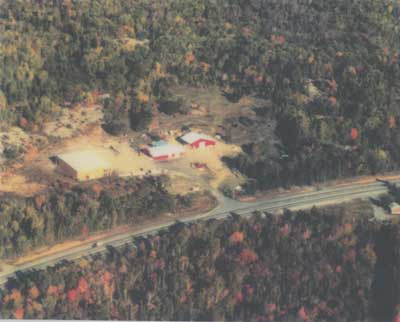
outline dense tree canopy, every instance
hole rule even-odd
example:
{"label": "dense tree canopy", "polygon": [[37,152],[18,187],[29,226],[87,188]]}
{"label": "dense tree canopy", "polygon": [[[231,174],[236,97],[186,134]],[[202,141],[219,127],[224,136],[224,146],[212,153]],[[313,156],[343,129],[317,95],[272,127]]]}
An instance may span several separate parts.
{"label": "dense tree canopy", "polygon": [[80,236],[86,237],[89,232],[111,229],[126,224],[137,223],[144,219],[153,218],[157,215],[169,212],[184,210],[192,206],[192,201],[203,193],[193,193],[183,196],[172,195],[166,189],[166,177],[148,177],[143,179],[123,179],[113,178],[71,188],[56,186],[45,193],[29,198],[8,196],[0,199],[0,257],[14,256],[40,246],[47,245]]}
{"label": "dense tree canopy", "polygon": [[[109,92],[112,98],[104,102],[104,129],[117,136],[128,126],[141,131],[149,124],[155,106],[168,114],[180,111],[179,101],[173,98],[169,86],[177,83],[194,86],[217,85],[229,100],[236,101],[245,95],[253,95],[268,101],[269,114],[258,108],[259,118],[273,117],[276,121],[277,148],[272,150],[270,141],[262,140],[246,147],[245,153],[225,161],[251,178],[243,192],[400,169],[400,133],[399,2],[394,0],[218,0],[81,0],[8,0],[0,2],[0,126],[14,124],[33,131],[46,120],[56,117],[61,109],[89,99],[92,92]],[[332,320],[351,321],[367,319],[371,309],[400,315],[395,306],[400,300],[398,243],[400,235],[398,225],[390,225],[377,235],[367,216],[345,216],[346,208],[319,210],[280,217],[257,215],[248,220],[234,218],[224,221],[174,226],[171,230],[139,242],[136,250],[128,247],[113,251],[92,261],[85,260],[21,276],[10,283],[0,296],[1,317],[34,318],[221,320]],[[132,221],[139,217],[173,209],[178,203],[156,178],[123,183],[129,193],[114,195],[99,187],[89,190],[77,188],[27,200],[11,198],[0,201],[0,255],[7,256],[39,245]],[[371,291],[380,294],[377,278],[390,288],[390,300],[371,303]],[[2,154],[12,159],[20,152],[10,145]],[[384,256],[384,248],[391,250],[390,256]]]}
{"label": "dense tree canopy", "polygon": [[[400,140],[399,123],[399,3],[393,0],[287,1],[266,0],[202,1],[92,0],[79,1],[65,0],[2,1],[0,9],[1,54],[0,67],[0,118],[3,124],[38,124],[57,115],[59,107],[85,99],[90,91],[110,92],[114,98],[122,92],[127,101],[122,107],[106,109],[105,129],[116,135],[127,124],[138,130],[145,128],[151,118],[153,105],[161,103],[161,108],[172,113],[177,110],[164,86],[173,78],[182,84],[203,85],[217,84],[229,99],[237,100],[244,95],[251,94],[271,101],[273,113],[278,122],[277,135],[280,140],[280,155],[288,155],[283,159],[273,157],[268,148],[262,156],[247,155],[232,164],[250,177],[261,172],[257,179],[259,188],[325,180],[333,178],[398,169]],[[265,179],[275,172],[274,178]],[[256,142],[268,146],[269,142]]]}
{"label": "dense tree canopy", "polygon": [[[187,225],[178,224],[154,236],[137,240],[135,248],[127,246],[93,258],[68,263],[44,270],[19,275],[17,279],[9,281],[1,296],[0,312],[6,317],[77,319],[164,320],[184,320],[307,321],[363,321],[371,319],[372,297],[372,286],[377,258],[374,249],[376,232],[380,229],[378,225],[371,222],[371,208],[365,205],[358,206],[346,205],[295,213],[288,212],[281,216],[255,214],[250,220],[234,216],[225,220],[204,222]],[[394,312],[393,302],[388,308],[389,315]]]}

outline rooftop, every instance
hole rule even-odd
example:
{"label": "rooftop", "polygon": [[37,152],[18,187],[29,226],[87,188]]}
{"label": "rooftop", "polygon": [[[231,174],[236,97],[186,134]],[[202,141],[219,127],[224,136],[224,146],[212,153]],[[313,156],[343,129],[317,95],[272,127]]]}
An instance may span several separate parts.
{"label": "rooftop", "polygon": [[398,203],[394,202],[393,202],[391,203],[390,203],[389,207],[391,208],[395,208],[400,207],[400,205]]}
{"label": "rooftop", "polygon": [[161,146],[166,145],[169,143],[163,140],[158,140],[160,141],[156,141],[152,143],[153,148],[154,147],[158,147]]}
{"label": "rooftop", "polygon": [[84,150],[82,151],[73,151],[65,153],[59,154],[58,153],[57,158],[63,161],[73,168],[77,170],[89,170],[99,168],[109,169],[113,167],[109,162],[103,159],[97,152],[90,150]]}
{"label": "rooftop", "polygon": [[159,146],[151,147],[148,148],[149,154],[153,157],[157,157],[166,155],[177,154],[184,152],[185,149],[182,146],[173,144],[167,144]]}
{"label": "rooftop", "polygon": [[194,132],[190,132],[180,137],[181,140],[189,144],[191,144],[199,140],[210,140],[215,141],[215,139],[207,135],[200,133]]}

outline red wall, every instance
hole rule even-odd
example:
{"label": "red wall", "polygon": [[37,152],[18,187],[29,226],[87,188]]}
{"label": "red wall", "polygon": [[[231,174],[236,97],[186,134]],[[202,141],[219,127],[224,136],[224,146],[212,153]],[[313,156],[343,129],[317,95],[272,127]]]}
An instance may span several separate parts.
{"label": "red wall", "polygon": [[216,143],[215,141],[203,139],[199,139],[201,140],[198,140],[192,143],[191,146],[194,148],[199,148],[199,146],[201,142],[205,142],[205,145],[206,147],[211,145],[215,145]]}
{"label": "red wall", "polygon": [[169,156],[167,155],[162,155],[164,156],[154,157],[153,158],[153,159],[159,161],[168,160]]}
{"label": "red wall", "polygon": [[163,161],[171,159],[173,159],[181,157],[184,153],[182,151],[181,153],[168,155],[165,155],[157,157],[153,157],[153,160],[159,161]]}

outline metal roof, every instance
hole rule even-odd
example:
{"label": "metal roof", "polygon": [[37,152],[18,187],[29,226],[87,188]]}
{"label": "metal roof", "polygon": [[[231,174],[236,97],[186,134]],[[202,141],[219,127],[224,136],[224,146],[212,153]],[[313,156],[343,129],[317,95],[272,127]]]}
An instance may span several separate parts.
{"label": "metal roof", "polygon": [[391,208],[395,208],[400,207],[400,205],[398,203],[394,202],[393,202],[391,203],[390,203],[389,207]]}
{"label": "metal roof", "polygon": [[184,152],[185,149],[182,146],[173,144],[166,144],[166,145],[151,147],[147,149],[152,157],[157,157],[174,154],[178,154]]}
{"label": "metal roof", "polygon": [[112,165],[101,157],[97,152],[90,150],[85,150],[81,151],[73,151],[65,153],[59,154],[56,157],[68,164],[69,166],[78,171],[82,171],[102,168],[107,169],[111,169]]}
{"label": "metal roof", "polygon": [[152,143],[152,146],[155,147],[166,145],[169,143],[163,140],[158,140],[160,141],[156,141]]}
{"label": "metal roof", "polygon": [[180,137],[180,139],[189,144],[191,144],[199,140],[208,140],[215,141],[215,139],[207,135],[200,133],[194,132],[190,132]]}

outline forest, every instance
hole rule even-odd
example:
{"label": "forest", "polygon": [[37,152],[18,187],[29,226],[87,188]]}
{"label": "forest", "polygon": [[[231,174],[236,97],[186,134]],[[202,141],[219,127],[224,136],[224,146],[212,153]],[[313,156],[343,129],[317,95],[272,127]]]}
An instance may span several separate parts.
{"label": "forest", "polygon": [[77,185],[71,188],[67,188],[62,185],[55,185],[48,192],[27,198],[12,196],[8,196],[0,198],[0,258],[15,256],[41,246],[49,245],[76,237],[86,238],[91,233],[111,229],[121,225],[137,223],[164,213],[184,210],[190,208],[194,199],[203,192],[193,193],[183,196],[171,195],[165,187],[169,179],[163,177],[146,177],[142,180],[134,178],[127,179],[115,178],[109,178],[87,184]]}
{"label": "forest", "polygon": [[136,239],[134,243],[115,249],[111,249],[105,254],[70,262],[64,262],[54,267],[22,273],[10,280],[0,293],[0,313],[3,318],[70,319],[170,320],[295,321],[362,321],[391,320],[400,318],[399,247],[400,226],[396,223],[386,224],[371,221],[372,209],[366,201],[296,212],[287,211],[281,216],[259,213],[247,218],[234,215],[226,219],[187,224],[179,223],[153,236]]}
{"label": "forest", "polygon": [[277,122],[278,153],[273,153],[269,142],[256,142],[244,148],[245,153],[226,162],[248,176],[247,192],[297,184],[308,184],[338,178],[397,170],[400,159],[399,104],[399,27],[400,5],[396,0],[325,0],[317,1],[301,0],[287,1],[265,0],[204,0],[198,1],[176,0],[157,1],[137,0],[17,0],[0,2],[0,31],[2,35],[0,55],[0,123],[4,126],[16,124],[29,131],[39,131],[43,121],[57,117],[61,108],[68,108],[81,101],[90,102],[97,93],[110,93],[111,97],[104,105],[104,129],[117,136],[127,125],[136,131],[145,129],[153,116],[155,108],[172,113],[179,111],[179,102],[170,87],[177,83],[190,86],[218,86],[228,99],[235,101],[246,95],[254,95],[271,103],[258,110],[260,119],[271,111]]}

